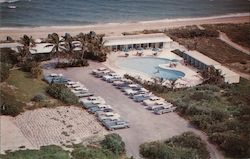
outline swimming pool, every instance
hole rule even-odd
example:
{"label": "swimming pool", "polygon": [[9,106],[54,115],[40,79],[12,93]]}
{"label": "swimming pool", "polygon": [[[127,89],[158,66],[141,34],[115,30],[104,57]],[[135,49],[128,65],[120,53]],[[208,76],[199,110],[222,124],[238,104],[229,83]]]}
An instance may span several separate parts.
{"label": "swimming pool", "polygon": [[149,57],[140,57],[138,58],[133,58],[121,59],[117,61],[117,65],[122,68],[126,69],[133,70],[148,74],[149,76],[154,77],[158,77],[166,79],[171,79],[171,80],[179,78],[185,76],[185,75],[183,72],[174,70],[164,69],[159,67],[160,64],[164,64],[169,63],[172,61],[170,60],[161,58]]}

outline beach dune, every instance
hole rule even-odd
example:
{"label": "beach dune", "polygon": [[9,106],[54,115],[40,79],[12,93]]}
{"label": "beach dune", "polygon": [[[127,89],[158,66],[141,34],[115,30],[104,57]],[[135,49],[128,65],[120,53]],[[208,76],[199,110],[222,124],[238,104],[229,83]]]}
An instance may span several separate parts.
{"label": "beach dune", "polygon": [[0,40],[4,40],[8,35],[15,39],[18,39],[24,34],[30,35],[34,38],[38,38],[47,37],[48,34],[55,32],[61,35],[68,33],[75,35],[81,32],[85,33],[91,31],[108,35],[119,35],[123,32],[128,32],[145,30],[154,29],[165,29],[183,26],[192,25],[210,24],[227,23],[242,23],[250,21],[250,13],[241,14],[220,16],[199,18],[177,19],[169,19],[152,21],[148,21],[121,23],[111,23],[91,25],[79,26],[52,26],[30,27],[11,27],[9,28],[5,27],[0,29]]}

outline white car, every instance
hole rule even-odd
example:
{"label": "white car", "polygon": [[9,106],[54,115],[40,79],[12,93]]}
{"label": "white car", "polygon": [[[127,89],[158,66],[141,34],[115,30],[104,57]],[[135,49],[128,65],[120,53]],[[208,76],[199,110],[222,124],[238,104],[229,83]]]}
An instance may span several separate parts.
{"label": "white car", "polygon": [[162,106],[162,107],[155,109],[154,112],[155,114],[159,115],[171,112],[175,111],[176,107],[172,106],[170,107],[166,107]]}
{"label": "white car", "polygon": [[84,104],[85,103],[90,103],[93,102],[91,103],[95,102],[96,103],[97,102],[101,104],[102,102],[104,104],[105,103],[104,99],[98,96],[93,96],[91,97],[79,99],[79,102]]}
{"label": "white car", "polygon": [[83,83],[78,82],[72,85],[71,84],[71,88],[86,87],[82,84]]}
{"label": "white car", "polygon": [[62,77],[64,75],[60,74],[51,73],[49,76],[52,77]]}
{"label": "white car", "polygon": [[158,102],[154,105],[150,105],[146,108],[149,110],[154,110],[160,107],[169,107],[174,106],[170,103],[162,102]]}
{"label": "white car", "polygon": [[101,104],[97,105],[97,107],[105,109],[106,108],[113,108],[109,105],[105,104]]}
{"label": "white car", "polygon": [[98,116],[98,120],[101,121],[108,119],[115,120],[116,119],[120,119],[120,115],[116,113],[110,112],[106,112],[102,113],[99,113]]}
{"label": "white car", "polygon": [[75,93],[86,92],[90,91],[86,88],[84,87],[76,87],[78,88],[74,88],[70,89],[72,93],[77,94]]}
{"label": "white car", "polygon": [[143,104],[147,106],[149,105],[153,105],[158,104],[156,103],[160,101],[161,102],[166,101],[162,98],[156,97],[157,96],[153,96],[148,99],[143,101]]}
{"label": "white car", "polygon": [[103,67],[102,67],[100,68],[99,68],[95,70],[92,71],[92,75],[93,73],[94,75],[100,73],[104,72],[102,71],[107,71],[107,69]]}
{"label": "white car", "polygon": [[136,91],[132,89],[126,89],[125,92],[126,95],[134,95],[139,91]]}

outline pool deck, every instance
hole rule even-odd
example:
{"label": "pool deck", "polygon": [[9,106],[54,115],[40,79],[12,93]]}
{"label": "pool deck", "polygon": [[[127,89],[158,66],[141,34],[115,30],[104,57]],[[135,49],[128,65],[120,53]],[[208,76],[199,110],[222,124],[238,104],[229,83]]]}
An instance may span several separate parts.
{"label": "pool deck", "polygon": [[[138,76],[144,80],[151,81],[152,81],[152,77],[148,74],[131,69],[122,68],[118,66],[117,61],[123,59],[139,57],[152,57],[163,58],[171,60],[182,60],[182,58],[175,54],[170,51],[175,49],[172,48],[168,48],[170,49],[165,49],[160,52],[158,52],[156,56],[152,54],[155,52],[151,50],[143,50],[143,54],[142,56],[138,56],[137,54],[137,50],[126,52],[130,55],[127,57],[125,56],[125,52],[122,51],[112,52],[108,55],[108,60],[103,64],[106,66],[116,72],[120,75],[128,74],[134,76]],[[178,79],[176,87],[189,87],[197,85],[201,83],[202,81],[200,76],[197,72],[198,70],[190,66],[187,66],[180,63],[179,63],[174,67],[169,67],[166,65],[159,65],[167,69],[179,71],[186,73],[184,77]],[[167,86],[168,82],[168,81],[164,82]]]}

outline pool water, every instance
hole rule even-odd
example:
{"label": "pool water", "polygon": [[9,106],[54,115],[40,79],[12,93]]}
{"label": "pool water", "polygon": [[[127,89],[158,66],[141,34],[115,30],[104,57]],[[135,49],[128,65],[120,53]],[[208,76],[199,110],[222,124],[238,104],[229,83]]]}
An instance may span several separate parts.
{"label": "pool water", "polygon": [[138,58],[130,58],[119,60],[117,61],[117,65],[122,68],[126,69],[133,70],[148,74],[149,75],[152,77],[157,77],[165,79],[173,80],[185,76],[185,75],[183,72],[174,70],[164,69],[159,67],[160,64],[166,64],[172,62],[174,61],[172,61],[167,59],[150,57],[140,57]]}

